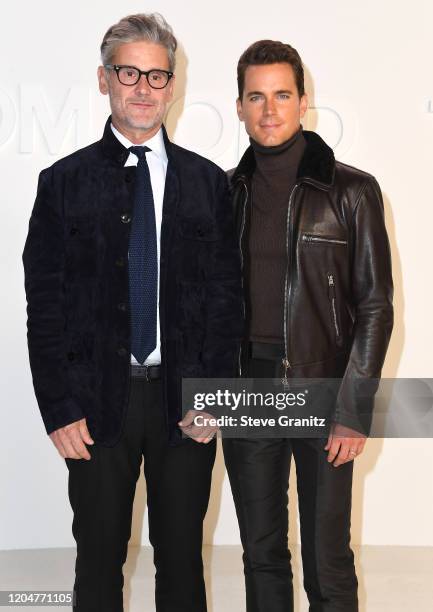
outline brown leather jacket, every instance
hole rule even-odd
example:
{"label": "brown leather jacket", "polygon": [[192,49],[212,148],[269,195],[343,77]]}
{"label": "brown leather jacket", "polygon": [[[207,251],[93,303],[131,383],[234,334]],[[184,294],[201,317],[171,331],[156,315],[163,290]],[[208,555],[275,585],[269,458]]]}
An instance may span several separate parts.
{"label": "brown leather jacket", "polygon": [[[314,132],[303,131],[307,144],[288,203],[286,244],[287,250],[287,269],[285,283],[284,329],[285,351],[282,372],[288,378],[339,378],[337,399],[335,404],[334,421],[365,433],[370,429],[374,395],[381,373],[393,325],[391,257],[384,219],[383,204],[379,185],[373,176],[335,160],[332,149]],[[234,209],[242,255],[246,322],[248,331],[249,309],[248,272],[249,266],[248,239],[251,204],[251,179],[255,166],[254,154],[250,146],[245,153],[236,169],[229,173]],[[248,332],[239,358],[241,365],[245,358]]]}

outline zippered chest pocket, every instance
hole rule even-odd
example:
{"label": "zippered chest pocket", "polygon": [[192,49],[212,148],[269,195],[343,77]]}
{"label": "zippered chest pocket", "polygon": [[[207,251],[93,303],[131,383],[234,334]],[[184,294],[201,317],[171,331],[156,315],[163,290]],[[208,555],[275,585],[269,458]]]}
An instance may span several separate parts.
{"label": "zippered chest pocket", "polygon": [[302,233],[301,240],[303,244],[312,245],[324,245],[347,246],[348,242],[347,240],[340,238],[334,237],[327,235],[316,234],[306,233]]}

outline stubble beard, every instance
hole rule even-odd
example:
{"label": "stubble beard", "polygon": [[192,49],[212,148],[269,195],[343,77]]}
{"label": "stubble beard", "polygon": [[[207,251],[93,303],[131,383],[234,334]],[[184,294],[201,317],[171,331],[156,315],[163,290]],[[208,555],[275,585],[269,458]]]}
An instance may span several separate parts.
{"label": "stubble beard", "polygon": [[[162,124],[167,109],[167,105],[157,101],[155,107],[156,113],[153,117],[146,119],[137,118],[128,113],[127,108],[122,107],[120,99],[116,95],[112,93],[110,97],[110,102],[112,113],[119,122],[129,129],[149,131]],[[150,100],[148,101],[154,103],[156,101]]]}

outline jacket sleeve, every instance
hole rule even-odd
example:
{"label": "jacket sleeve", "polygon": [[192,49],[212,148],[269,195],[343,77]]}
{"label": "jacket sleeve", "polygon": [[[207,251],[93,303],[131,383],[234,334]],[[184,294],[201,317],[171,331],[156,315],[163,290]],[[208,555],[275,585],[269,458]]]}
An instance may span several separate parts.
{"label": "jacket sleeve", "polygon": [[65,264],[64,241],[64,228],[62,214],[62,203],[60,197],[56,197],[53,186],[53,168],[40,172],[37,194],[29,225],[29,230],[23,253],[23,260],[25,275],[25,286],[27,301],[27,333],[30,363],[36,397],[47,433],[51,432],[83,417],[82,411],[72,398],[68,390],[64,305],[64,272]]}
{"label": "jacket sleeve", "polygon": [[232,208],[226,175],[220,171],[216,188],[216,212],[215,212],[217,240],[212,244],[209,269],[206,280],[206,323],[203,353],[204,376],[210,378],[237,377],[240,344],[243,331],[242,295],[240,252],[235,236]]}
{"label": "jacket sleeve", "polygon": [[377,390],[393,325],[393,287],[390,250],[384,219],[384,208],[379,185],[373,177],[369,177],[361,190],[353,212],[351,235],[352,298],[355,314],[353,341],[347,366],[338,393],[334,421],[367,435],[370,429],[374,404],[374,395]]}

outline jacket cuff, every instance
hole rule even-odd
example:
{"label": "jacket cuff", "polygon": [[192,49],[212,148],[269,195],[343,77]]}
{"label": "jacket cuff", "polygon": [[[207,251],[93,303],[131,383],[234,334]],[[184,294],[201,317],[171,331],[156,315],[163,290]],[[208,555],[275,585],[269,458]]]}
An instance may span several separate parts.
{"label": "jacket cuff", "polygon": [[365,436],[369,436],[370,431],[371,427],[372,417],[372,413],[365,413],[361,415],[349,413],[342,411],[338,411],[334,416],[332,420],[334,423],[342,425],[360,433]]}
{"label": "jacket cuff", "polygon": [[41,410],[41,413],[45,428],[48,435],[58,429],[81,419],[85,417],[80,407],[72,400],[68,400],[56,409],[45,412]]}

